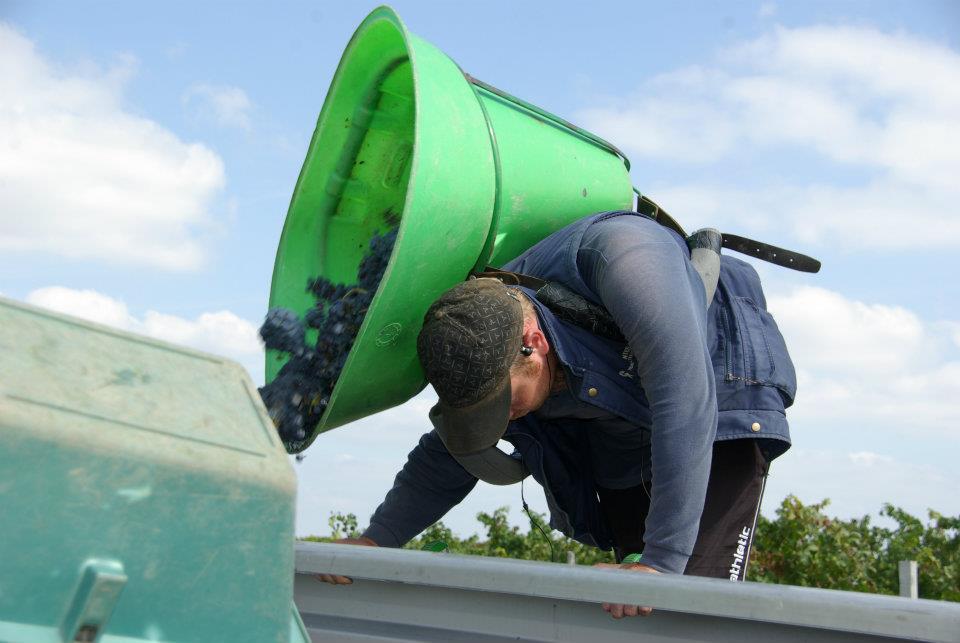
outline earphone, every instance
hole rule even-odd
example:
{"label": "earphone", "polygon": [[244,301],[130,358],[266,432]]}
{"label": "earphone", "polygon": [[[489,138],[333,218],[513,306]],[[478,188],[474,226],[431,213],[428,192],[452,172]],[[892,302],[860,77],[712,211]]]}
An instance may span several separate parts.
{"label": "earphone", "polygon": [[535,350],[531,347],[525,345],[521,347],[520,351],[524,356],[528,357],[532,355],[534,351]]}

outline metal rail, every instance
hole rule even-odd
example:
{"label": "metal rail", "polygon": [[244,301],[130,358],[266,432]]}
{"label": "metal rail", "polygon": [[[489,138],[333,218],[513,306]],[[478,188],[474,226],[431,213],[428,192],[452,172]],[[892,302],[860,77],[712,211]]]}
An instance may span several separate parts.
{"label": "metal rail", "polygon": [[[737,641],[873,641],[896,640],[960,641],[960,604],[816,589],[676,576],[658,576],[559,564],[316,543],[296,544],[295,601],[313,641],[594,641]],[[646,618],[611,619],[598,605],[605,601],[654,606],[654,614]],[[354,578],[352,586],[332,586],[313,579],[315,573],[333,573]]]}

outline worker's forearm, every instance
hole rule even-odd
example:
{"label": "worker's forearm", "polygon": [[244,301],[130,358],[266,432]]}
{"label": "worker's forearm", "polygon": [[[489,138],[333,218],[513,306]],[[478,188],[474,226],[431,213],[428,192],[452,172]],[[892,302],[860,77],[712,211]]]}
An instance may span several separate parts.
{"label": "worker's forearm", "polygon": [[475,486],[477,479],[465,471],[447,451],[434,431],[424,435],[408,457],[408,461],[396,477],[393,486],[371,518],[369,528],[362,534],[384,547],[400,547],[438,520],[463,499]]}

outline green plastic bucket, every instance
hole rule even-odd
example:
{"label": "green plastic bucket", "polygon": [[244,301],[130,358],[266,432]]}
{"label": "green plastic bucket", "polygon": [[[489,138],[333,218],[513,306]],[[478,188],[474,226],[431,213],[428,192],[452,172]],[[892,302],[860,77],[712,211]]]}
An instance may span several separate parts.
{"label": "green plastic bucket", "polygon": [[[464,74],[454,61],[428,42],[408,32],[394,10],[380,6],[362,22],[346,48],[326,98],[292,198],[278,248],[271,287],[270,307],[287,307],[303,315],[315,302],[306,289],[308,278],[322,275],[335,282],[353,283],[371,235],[400,225],[391,260],[319,425],[305,441],[287,449],[302,450],[319,433],[407,401],[426,385],[414,348],[425,310],[441,293],[468,276],[474,268],[505,263],[546,236],[574,220],[596,211],[629,208],[633,197],[626,158],[607,142],[554,116]],[[284,355],[267,351],[266,380],[271,382],[283,364]]]}

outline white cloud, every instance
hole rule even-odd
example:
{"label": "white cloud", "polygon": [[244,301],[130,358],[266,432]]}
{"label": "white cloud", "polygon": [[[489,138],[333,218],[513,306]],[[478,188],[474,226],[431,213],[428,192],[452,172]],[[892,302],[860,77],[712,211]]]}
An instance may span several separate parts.
{"label": "white cloud", "polygon": [[858,376],[873,373],[884,376],[902,372],[918,361],[929,363],[922,354],[928,347],[924,345],[929,341],[922,323],[913,313],[901,307],[872,304],[848,300],[838,293],[815,287],[801,287],[786,295],[775,295],[769,298],[768,305],[778,320],[783,332],[788,335],[795,352],[801,352],[803,366],[819,373],[844,373]]}
{"label": "white cloud", "polygon": [[245,365],[255,383],[261,383],[263,378],[263,350],[255,325],[228,311],[204,312],[193,320],[149,310],[141,319],[133,316],[123,302],[93,290],[79,290],[55,286],[34,290],[25,298],[29,303],[59,312],[177,344],[187,346],[233,359]]}
{"label": "white cloud", "polygon": [[[586,126],[633,153],[654,158],[694,162],[710,162],[722,157],[733,145],[738,135],[732,124],[726,121],[721,113],[707,102],[692,101],[686,102],[675,101],[641,100],[627,102],[630,107],[618,108],[596,108],[583,111],[580,118]],[[711,122],[711,128],[702,128],[703,121]]]}
{"label": "white cloud", "polygon": [[894,463],[894,458],[892,457],[868,451],[861,451],[848,454],[849,459],[855,466],[868,468],[880,465],[889,465]]}
{"label": "white cloud", "polygon": [[906,462],[889,455],[870,452],[845,452],[826,449],[795,449],[772,464],[762,507],[763,514],[771,518],[781,500],[788,494],[797,495],[805,504],[829,499],[830,503],[825,512],[829,515],[846,518],[877,514],[886,502],[901,507],[915,516],[925,519],[929,508],[950,515],[956,515],[960,510],[955,489],[960,488],[960,475],[954,470],[947,470],[928,464],[920,465]]}
{"label": "white cloud", "polygon": [[194,321],[150,310],[146,313],[140,326],[146,334],[169,342],[192,346],[225,355],[260,355],[262,351],[260,346],[256,327],[251,323],[226,310],[201,313]]}
{"label": "white cloud", "polygon": [[951,336],[954,343],[957,348],[960,348],[960,322],[947,322],[944,326],[945,331]]}
{"label": "white cloud", "polygon": [[124,303],[90,289],[78,290],[55,286],[34,290],[27,297],[27,301],[32,304],[102,324],[129,331],[136,325],[136,320],[128,311],[127,307]]}
{"label": "white cloud", "polygon": [[731,77],[723,97],[738,108],[743,135],[758,144],[794,143],[810,145],[832,160],[888,169],[891,177],[921,187],[955,188],[960,159],[960,54],[945,47],[904,35],[889,35],[869,28],[814,27],[802,29],[783,29],[728,54],[729,63],[752,66],[753,74]]}
{"label": "white cloud", "polygon": [[776,3],[770,2],[763,2],[760,6],[758,13],[760,18],[773,16],[776,13],[777,9]]}
{"label": "white cloud", "polygon": [[205,252],[199,237],[210,222],[209,206],[224,184],[223,161],[204,145],[184,142],[155,122],[124,109],[123,85],[134,74],[135,64],[128,56],[110,71],[70,72],[49,63],[35,49],[32,41],[0,22],[0,252],[48,252],[69,257],[180,270],[194,269],[203,263]]}
{"label": "white cloud", "polygon": [[[781,185],[738,187],[738,179],[689,185],[644,186],[651,195],[686,222],[718,212],[744,227],[784,226],[802,241],[858,247],[903,248],[955,245],[960,239],[960,222],[953,211],[960,196],[960,52],[910,36],[886,34],[870,28],[813,27],[796,29],[776,28],[771,34],[721,53],[711,65],[682,68],[653,78],[632,95],[580,112],[583,123],[636,155],[688,164],[717,164],[731,160],[770,169],[769,153],[777,153]],[[792,178],[798,165],[795,155],[812,153],[821,157],[819,167],[806,163],[805,170],[820,176],[800,182]],[[845,170],[862,178],[837,177]],[[908,215],[912,225],[901,230],[904,216]],[[693,202],[693,213],[684,209]]]}
{"label": "white cloud", "polygon": [[205,84],[194,84],[182,95],[182,102],[199,120],[209,120],[223,127],[234,127],[248,131],[251,127],[250,114],[252,104],[246,93],[241,89],[236,87]]}
{"label": "white cloud", "polygon": [[900,103],[926,105],[938,113],[944,113],[956,106],[960,98],[958,54],[945,46],[906,34],[888,34],[869,27],[815,26],[796,29],[778,28],[775,33],[738,48],[731,49],[727,60],[734,62],[750,62],[762,69],[787,70],[799,78],[807,78],[820,82],[836,82],[849,83],[845,90],[850,94],[870,93],[861,100],[879,96],[894,99]]}
{"label": "white cloud", "polygon": [[801,287],[786,295],[769,297],[768,304],[786,338],[800,378],[797,402],[790,412],[793,425],[834,425],[862,431],[868,426],[874,440],[886,436],[907,435],[914,439],[922,435],[957,440],[960,435],[955,429],[956,400],[960,399],[960,360],[952,349],[951,324],[926,324],[913,313],[901,307],[865,303],[847,299],[837,293],[819,288]]}

